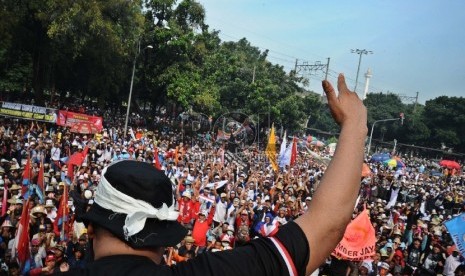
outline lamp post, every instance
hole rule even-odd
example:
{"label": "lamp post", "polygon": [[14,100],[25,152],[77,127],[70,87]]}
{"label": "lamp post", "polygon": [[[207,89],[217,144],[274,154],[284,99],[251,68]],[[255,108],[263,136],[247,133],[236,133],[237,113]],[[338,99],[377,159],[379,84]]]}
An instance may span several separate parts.
{"label": "lamp post", "polygon": [[395,119],[390,119],[378,120],[373,123],[371,130],[369,141],[367,152],[367,156],[369,155],[371,147],[372,137],[374,129],[376,123],[380,122],[395,121],[400,120],[400,118],[393,118]]}
{"label": "lamp post", "polygon": [[355,83],[354,92],[358,92],[355,90],[357,89],[359,73],[360,69],[361,62],[362,56],[363,54],[367,55],[369,54],[373,54],[373,52],[365,49],[352,49],[351,52],[359,55],[359,59],[357,72],[356,79]]}
{"label": "lamp post", "polygon": [[[130,88],[127,106],[127,110],[125,120],[124,130],[124,134],[123,138],[125,139],[127,134],[128,122],[129,115],[131,102],[133,87],[135,73],[136,67],[137,59],[141,51],[140,46],[140,40],[138,43],[138,49],[135,55],[133,62],[132,77],[131,76]],[[142,50],[148,49],[152,49],[153,47],[152,45],[148,45]]]}

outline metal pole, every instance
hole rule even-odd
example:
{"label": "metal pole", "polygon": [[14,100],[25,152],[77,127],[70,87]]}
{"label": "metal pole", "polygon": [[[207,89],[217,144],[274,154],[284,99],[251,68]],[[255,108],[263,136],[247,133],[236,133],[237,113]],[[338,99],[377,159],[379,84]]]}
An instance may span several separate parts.
{"label": "metal pole", "polygon": [[136,66],[137,57],[138,57],[140,50],[140,42],[139,40],[138,50],[134,58],[133,65],[132,75],[131,79],[129,95],[127,106],[127,110],[125,120],[124,130],[124,134],[123,139],[125,139],[127,134],[128,123],[128,119],[129,115],[131,102],[133,87],[134,78]]}
{"label": "metal pole", "polygon": [[[132,95],[134,79],[135,74],[136,66],[137,59],[141,51],[140,44],[140,39],[138,42],[138,48],[134,58],[133,64],[133,68],[132,73],[130,87],[129,96],[127,106],[127,110],[125,119],[124,134],[124,139],[126,138],[128,125],[128,120],[130,109]],[[142,50],[148,49],[152,49],[153,47],[152,45],[148,45]]]}
{"label": "metal pole", "polygon": [[378,120],[373,123],[370,135],[368,147],[367,152],[367,156],[369,155],[371,147],[372,137],[374,129],[375,124],[379,122],[393,121],[400,120],[400,118],[393,118],[395,119],[390,119]]}
{"label": "metal pole", "polygon": [[377,121],[375,121],[372,126],[371,132],[370,135],[368,147],[367,152],[367,156],[369,156],[371,147],[372,137],[374,129],[374,127]]}
{"label": "metal pole", "polygon": [[356,76],[356,80],[354,90],[355,94],[357,90],[357,89],[359,74],[360,67],[361,63],[362,55],[363,52],[361,51],[357,54],[359,54],[359,60],[357,72]]}
{"label": "metal pole", "polygon": [[355,83],[354,92],[358,92],[356,91],[357,89],[358,81],[360,68],[362,56],[364,54],[366,55],[374,53],[371,51],[369,51],[365,49],[359,49],[353,50],[352,48],[351,52],[354,53],[358,54],[359,56],[358,68],[357,70],[356,79]]}
{"label": "metal pole", "polygon": [[327,61],[326,69],[325,76],[325,80],[327,80],[329,68],[330,59],[328,56]]}

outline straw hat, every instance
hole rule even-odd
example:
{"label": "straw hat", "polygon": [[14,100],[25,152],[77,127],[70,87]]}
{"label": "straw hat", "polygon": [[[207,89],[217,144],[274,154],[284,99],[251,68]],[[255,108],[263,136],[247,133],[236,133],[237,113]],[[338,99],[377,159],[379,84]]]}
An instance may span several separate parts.
{"label": "straw hat", "polygon": [[191,236],[186,236],[184,240],[186,243],[194,243],[195,241],[195,239]]}
{"label": "straw hat", "polygon": [[12,185],[9,190],[21,190],[21,187],[15,183],[15,184]]}
{"label": "straw hat", "polygon": [[47,215],[46,210],[45,212],[44,206],[40,205],[35,206],[31,211],[32,216],[33,215],[39,213],[43,213],[41,214]]}
{"label": "straw hat", "polygon": [[17,196],[13,197],[7,200],[8,203],[13,204],[23,204],[23,201],[17,197],[15,197]]}

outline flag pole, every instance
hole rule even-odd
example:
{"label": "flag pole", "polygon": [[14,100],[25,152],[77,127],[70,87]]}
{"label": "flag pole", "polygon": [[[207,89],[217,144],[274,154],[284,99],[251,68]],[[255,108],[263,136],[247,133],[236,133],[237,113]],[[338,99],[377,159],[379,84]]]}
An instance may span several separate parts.
{"label": "flag pole", "polygon": [[[41,170],[43,170],[42,177],[42,184],[43,182],[42,192],[44,200],[44,202],[46,197],[45,194],[45,181],[44,181],[45,179],[44,174],[45,176],[44,160],[44,156],[42,156],[41,161]],[[45,203],[46,202],[42,203],[45,204]]]}
{"label": "flag pole", "polygon": [[67,207],[67,203],[64,199],[66,198],[67,189],[67,185],[65,182],[64,189],[62,199],[62,206],[63,210],[62,217],[62,226],[60,238],[63,240],[65,239],[65,230],[66,220],[65,222],[66,213],[67,213],[65,208]]}

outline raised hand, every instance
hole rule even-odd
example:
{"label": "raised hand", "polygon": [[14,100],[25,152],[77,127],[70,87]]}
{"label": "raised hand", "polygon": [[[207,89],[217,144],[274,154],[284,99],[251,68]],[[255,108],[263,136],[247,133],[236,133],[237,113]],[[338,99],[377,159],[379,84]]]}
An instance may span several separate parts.
{"label": "raised hand", "polygon": [[349,90],[346,84],[344,75],[340,74],[338,77],[338,81],[337,85],[339,93],[337,96],[332,84],[326,80],[322,81],[322,85],[327,97],[331,113],[336,123],[343,127],[347,125],[354,127],[358,126],[363,128],[367,131],[366,121],[367,123],[367,112],[365,107],[356,93]]}

